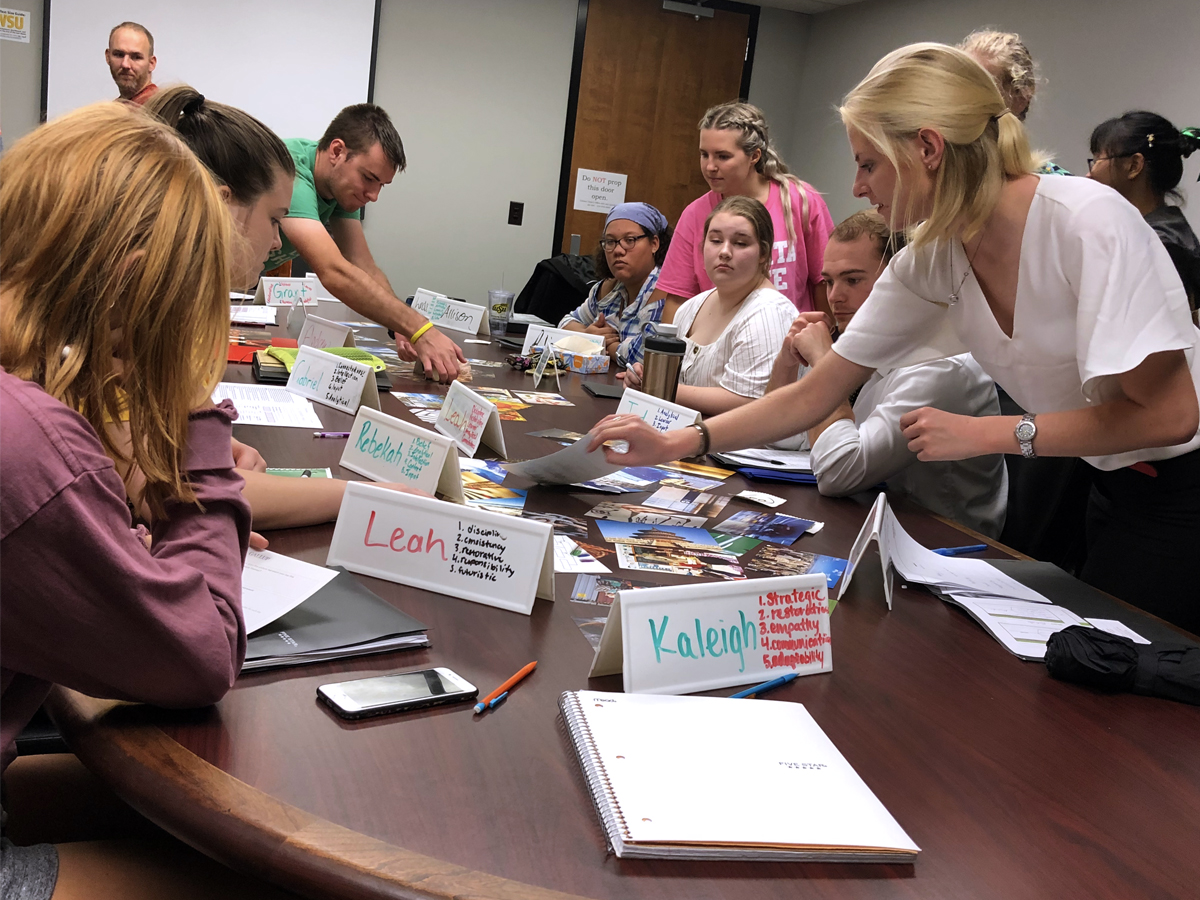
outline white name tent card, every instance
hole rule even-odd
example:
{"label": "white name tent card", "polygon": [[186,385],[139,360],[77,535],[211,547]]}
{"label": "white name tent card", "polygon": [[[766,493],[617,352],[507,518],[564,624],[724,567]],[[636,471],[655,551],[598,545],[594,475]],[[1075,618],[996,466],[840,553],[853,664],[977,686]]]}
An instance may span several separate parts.
{"label": "white name tent card", "polygon": [[581,337],[597,348],[597,352],[603,352],[604,346],[603,338],[599,336],[581,332],[541,325],[529,324],[523,344],[522,353],[527,355],[534,346],[553,346],[556,342],[565,338]]}
{"label": "white name tent card", "polygon": [[458,504],[464,502],[457,448],[451,439],[364,406],[359,409],[340,463],[343,467],[379,482],[402,484],[431,494],[440,493]]}
{"label": "white name tent card", "polygon": [[316,274],[310,272],[304,277],[313,284],[315,295],[318,300],[325,300],[336,301],[337,299],[320,281]]}
{"label": "white name tent card", "polygon": [[487,309],[482,306],[452,299],[422,288],[415,291],[412,308],[423,314],[435,325],[468,334],[484,333],[488,331]]}
{"label": "white name tent card", "polygon": [[304,318],[297,340],[298,346],[302,347],[309,346],[317,348],[338,347],[355,347],[353,329],[349,326],[330,321],[311,314]]}
{"label": "white name tent card", "polygon": [[350,571],[529,615],[536,597],[554,600],[554,574],[552,527],[546,523],[449,503],[359,482],[347,484],[329,551],[326,565],[341,565]]}
{"label": "white name tent card", "polygon": [[616,414],[621,415],[626,414],[637,415],[657,430],[663,433],[692,425],[701,420],[701,414],[689,408],[627,387],[621,397]]}
{"label": "white name tent card", "polygon": [[871,541],[877,542],[882,563],[885,598],[889,611],[892,607],[892,597],[894,574],[894,568],[891,563],[886,542],[880,539],[884,510],[887,506],[886,494],[880,492],[851,548],[845,573],[838,587],[837,602],[846,593],[853,575]]}
{"label": "white name tent card", "polygon": [[259,280],[255,295],[255,303],[260,305],[293,307],[298,305],[317,306],[318,304],[313,281],[305,278],[276,278],[264,277]]}
{"label": "white name tent card", "polygon": [[287,390],[333,408],[354,415],[361,405],[379,409],[378,388],[371,366],[345,359],[309,346],[300,347],[287,384]]}
{"label": "white name tent card", "polygon": [[507,458],[498,408],[485,398],[467,388],[459,380],[451,383],[435,425],[435,429],[450,438],[468,457],[474,457],[481,443],[487,444],[503,458]]}
{"label": "white name tent card", "polygon": [[622,673],[625,693],[681,694],[767,681],[791,671],[803,675],[832,671],[832,659],[827,582],[825,575],[812,574],[693,585],[679,585],[619,592],[607,619],[588,677]]}

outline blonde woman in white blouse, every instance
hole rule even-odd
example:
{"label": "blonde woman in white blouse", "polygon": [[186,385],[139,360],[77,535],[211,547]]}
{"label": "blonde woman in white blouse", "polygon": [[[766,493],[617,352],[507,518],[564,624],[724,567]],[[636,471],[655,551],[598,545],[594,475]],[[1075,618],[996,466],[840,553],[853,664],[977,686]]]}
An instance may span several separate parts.
{"label": "blonde woman in white blouse", "polygon": [[881,60],[845,100],[841,110],[858,168],[854,192],[871,200],[894,229],[910,227],[913,242],[896,256],[836,346],[802,380],[699,427],[661,434],[626,417],[610,419],[594,430],[593,444],[620,439],[629,442],[629,454],[605,453],[625,465],[645,465],[717,449],[756,446],[809,428],[829,415],[875,369],[910,365],[967,351],[1030,415],[973,418],[926,407],[903,415],[899,426],[920,461],[961,459],[992,453],[1083,457],[1094,469],[1082,579],[1192,631],[1200,633],[1200,433],[1200,333],[1192,323],[1182,283],[1156,234],[1118,194],[1086,179],[1036,176],[1024,131],[982,66],[960,51],[937,43],[901,47]]}
{"label": "blonde woman in white blouse", "polygon": [[[764,205],[750,197],[734,196],[719,202],[705,222],[703,252],[706,272],[715,287],[686,301],[675,314],[674,323],[686,346],[675,402],[709,415],[728,411],[762,396],[766,390],[776,352],[796,315],[796,309],[784,295],[773,288],[767,272],[774,240],[772,220]],[[621,376],[633,388],[641,383],[642,368],[639,362]]]}

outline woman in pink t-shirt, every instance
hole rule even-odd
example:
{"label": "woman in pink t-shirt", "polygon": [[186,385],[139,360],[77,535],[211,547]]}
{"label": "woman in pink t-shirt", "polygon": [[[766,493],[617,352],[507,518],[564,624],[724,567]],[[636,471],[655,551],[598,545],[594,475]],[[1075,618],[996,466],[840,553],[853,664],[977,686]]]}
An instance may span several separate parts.
{"label": "woman in pink t-shirt", "polygon": [[788,298],[799,311],[829,311],[820,274],[825,246],[834,223],[820,194],[792,174],[770,143],[768,125],[761,110],[750,104],[735,101],[710,108],[699,123],[701,171],[712,190],[686,206],[676,226],[673,241],[661,269],[657,294],[665,298],[663,321],[673,321],[674,311],[683,301],[713,287],[705,272],[703,256],[704,222],[724,197],[746,195],[761,202],[770,213],[776,236],[768,271],[773,287]]}

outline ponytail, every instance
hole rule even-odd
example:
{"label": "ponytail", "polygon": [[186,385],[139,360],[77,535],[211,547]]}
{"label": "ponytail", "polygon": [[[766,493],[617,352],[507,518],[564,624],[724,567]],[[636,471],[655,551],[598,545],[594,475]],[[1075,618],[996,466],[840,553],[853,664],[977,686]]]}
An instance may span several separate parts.
{"label": "ponytail", "polygon": [[1183,160],[1200,148],[1200,129],[1192,128],[1178,129],[1163,116],[1144,110],[1138,110],[1104,121],[1093,130],[1089,145],[1094,156],[1103,152],[1114,158],[1142,154],[1151,190],[1157,195],[1182,200],[1178,187],[1183,175]]}

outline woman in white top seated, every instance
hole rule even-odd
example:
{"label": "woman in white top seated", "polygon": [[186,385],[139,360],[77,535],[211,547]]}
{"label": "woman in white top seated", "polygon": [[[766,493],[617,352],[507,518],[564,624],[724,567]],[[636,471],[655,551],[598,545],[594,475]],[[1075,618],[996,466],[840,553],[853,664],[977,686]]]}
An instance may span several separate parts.
{"label": "woman in white top seated", "polygon": [[1082,457],[1097,470],[1090,500],[1084,580],[1195,632],[1200,630],[1200,478],[1197,329],[1192,324],[1182,283],[1160,241],[1134,208],[1114,192],[1086,179],[1034,176],[1026,134],[983,67],[959,50],[929,43],[909,46],[888,54],[848,96],[840,110],[858,166],[854,193],[869,198],[894,228],[915,226],[911,245],[894,259],[835,348],[800,381],[700,426],[662,434],[629,418],[610,419],[595,431],[594,443],[615,439],[629,441],[629,455],[607,454],[627,465],[644,465],[716,449],[756,446],[817,425],[877,368],[907,365],[971,351],[978,362],[1030,415],[974,418],[926,408],[907,413],[899,425],[920,460],[962,459],[989,453]]}
{"label": "woman in white top seated", "polygon": [[[704,259],[706,271],[715,287],[686,301],[675,313],[674,324],[687,345],[680,374],[676,402],[707,415],[716,414],[741,406],[765,394],[775,355],[797,311],[787,298],[772,287],[768,272],[774,238],[772,219],[763,204],[751,198],[738,196],[722,200],[707,218],[704,230]],[[638,363],[623,375],[626,385],[637,388],[641,383],[642,367]]]}
{"label": "woman in white top seated", "polygon": [[[962,460],[920,462],[898,426],[902,415],[925,406],[972,416],[996,416],[1001,412],[994,383],[968,353],[905,367],[877,370],[860,389],[855,399],[843,401],[829,418],[776,445],[786,448],[810,447],[812,467],[821,494],[842,497],[886,482],[889,491],[909,497],[930,510],[992,537],[999,537],[1005,521],[1008,483],[1003,455],[993,454]],[[890,259],[891,232],[886,222],[873,210],[860,210],[834,228],[825,249],[821,274],[838,327],[846,330]],[[804,313],[793,324],[775,361],[768,392],[796,382],[802,362],[812,366],[834,349],[833,339],[824,320]]]}

